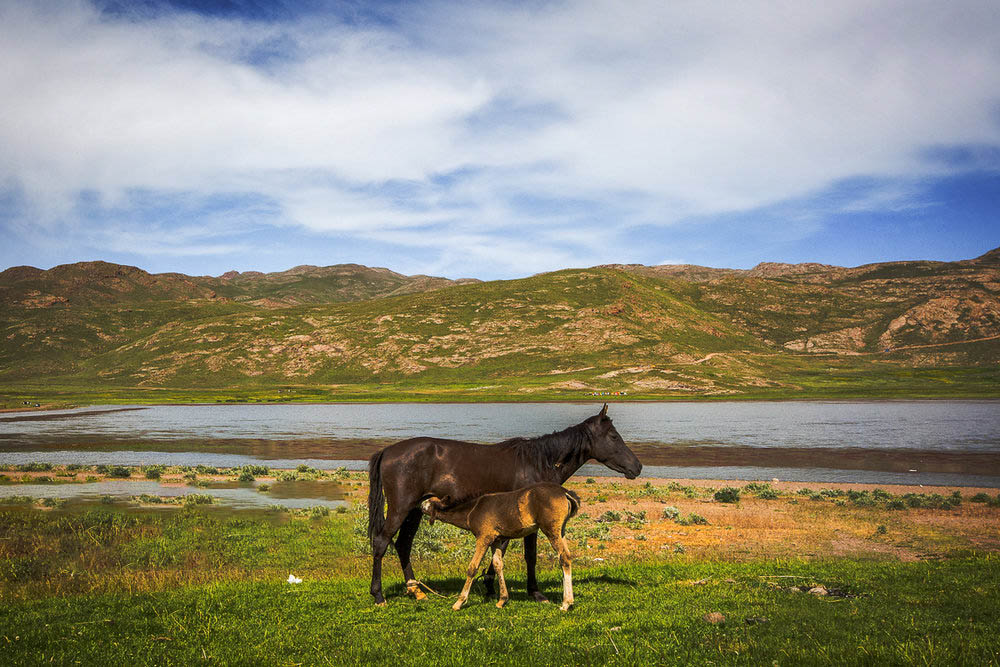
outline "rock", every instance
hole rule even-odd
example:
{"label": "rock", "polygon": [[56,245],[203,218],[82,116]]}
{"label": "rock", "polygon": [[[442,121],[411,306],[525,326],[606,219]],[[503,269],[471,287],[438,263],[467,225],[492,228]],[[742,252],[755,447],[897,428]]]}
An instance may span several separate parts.
{"label": "rock", "polygon": [[819,596],[827,596],[829,593],[827,589],[823,586],[818,586],[811,588],[808,592],[811,594]]}
{"label": "rock", "polygon": [[724,579],[726,583],[735,584],[736,582],[736,580],[731,578]]}
{"label": "rock", "polygon": [[797,593],[802,592],[802,588],[795,586],[788,588],[789,592]]}
{"label": "rock", "polygon": [[717,625],[725,623],[726,620],[724,615],[718,612],[711,612],[703,616],[703,619],[710,624]]}

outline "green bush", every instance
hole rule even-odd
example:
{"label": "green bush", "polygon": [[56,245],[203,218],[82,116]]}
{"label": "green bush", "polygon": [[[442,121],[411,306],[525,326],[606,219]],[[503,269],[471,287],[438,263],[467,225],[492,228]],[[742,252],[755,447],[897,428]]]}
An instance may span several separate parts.
{"label": "green bush", "polygon": [[254,474],[250,470],[244,469],[239,473],[238,481],[242,483],[247,483],[255,481]]}
{"label": "green bush", "polygon": [[622,516],[619,512],[609,510],[604,512],[601,516],[596,519],[597,522],[604,523],[608,523],[617,522],[621,520]]}
{"label": "green bush", "polygon": [[32,463],[24,464],[17,466],[18,470],[22,472],[47,472],[53,470],[53,465],[50,463],[40,463],[34,462]]}
{"label": "green bush", "polygon": [[131,468],[126,466],[111,466],[106,474],[110,477],[115,478],[127,478],[131,477]]}
{"label": "green bush", "polygon": [[717,502],[726,503],[737,503],[740,499],[740,493],[739,489],[732,487],[725,487],[714,493],[714,498]]}
{"label": "green bush", "polygon": [[970,502],[977,503],[988,503],[990,500],[990,496],[985,493],[981,492],[974,495],[970,498]]}
{"label": "green bush", "polygon": [[675,521],[680,525],[686,526],[691,525],[707,525],[708,523],[707,519],[695,513],[691,513],[683,517],[678,517]]}
{"label": "green bush", "polygon": [[667,506],[663,508],[662,513],[663,518],[671,520],[676,519],[680,514],[679,509],[673,506]]}
{"label": "green bush", "polygon": [[159,479],[166,470],[166,466],[160,465],[148,465],[141,468],[141,469],[144,474],[145,478],[154,480]]}

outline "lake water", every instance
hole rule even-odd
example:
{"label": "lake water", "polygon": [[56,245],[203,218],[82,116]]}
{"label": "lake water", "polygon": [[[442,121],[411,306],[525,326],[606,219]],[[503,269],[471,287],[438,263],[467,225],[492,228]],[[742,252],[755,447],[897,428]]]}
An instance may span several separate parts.
{"label": "lake water", "polygon": [[[1000,401],[820,401],[812,402],[689,402],[612,404],[608,411],[620,433],[644,461],[646,476],[683,478],[772,479],[810,481],[932,484],[1000,487]],[[316,467],[361,469],[370,453],[390,442],[421,435],[494,443],[518,435],[537,435],[563,429],[597,412],[599,404],[546,403],[542,404],[344,404],[101,406],[65,411],[0,415],[0,463],[32,462],[207,465],[224,466],[260,463],[274,467],[293,467],[303,462]],[[603,466],[589,465],[580,474],[615,475]]]}

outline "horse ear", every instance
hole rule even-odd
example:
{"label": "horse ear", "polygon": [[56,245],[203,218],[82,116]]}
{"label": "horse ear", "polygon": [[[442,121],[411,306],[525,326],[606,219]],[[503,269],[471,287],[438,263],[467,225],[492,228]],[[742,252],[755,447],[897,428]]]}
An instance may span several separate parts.
{"label": "horse ear", "polygon": [[607,413],[608,406],[607,403],[605,403],[600,413],[599,414],[600,417],[606,417]]}

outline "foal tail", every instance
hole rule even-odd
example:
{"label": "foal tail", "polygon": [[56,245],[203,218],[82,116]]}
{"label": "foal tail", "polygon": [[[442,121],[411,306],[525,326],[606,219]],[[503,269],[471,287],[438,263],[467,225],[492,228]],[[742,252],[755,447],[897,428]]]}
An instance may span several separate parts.
{"label": "foal tail", "polygon": [[369,515],[367,532],[369,540],[382,532],[385,523],[384,508],[385,500],[382,485],[381,465],[384,449],[370,457],[368,470],[369,484],[368,505]]}
{"label": "foal tail", "polygon": [[566,525],[570,519],[574,517],[579,511],[581,504],[581,499],[573,490],[563,488],[563,490],[570,505],[570,511],[563,523],[561,531],[561,535],[565,538],[565,533]]}

